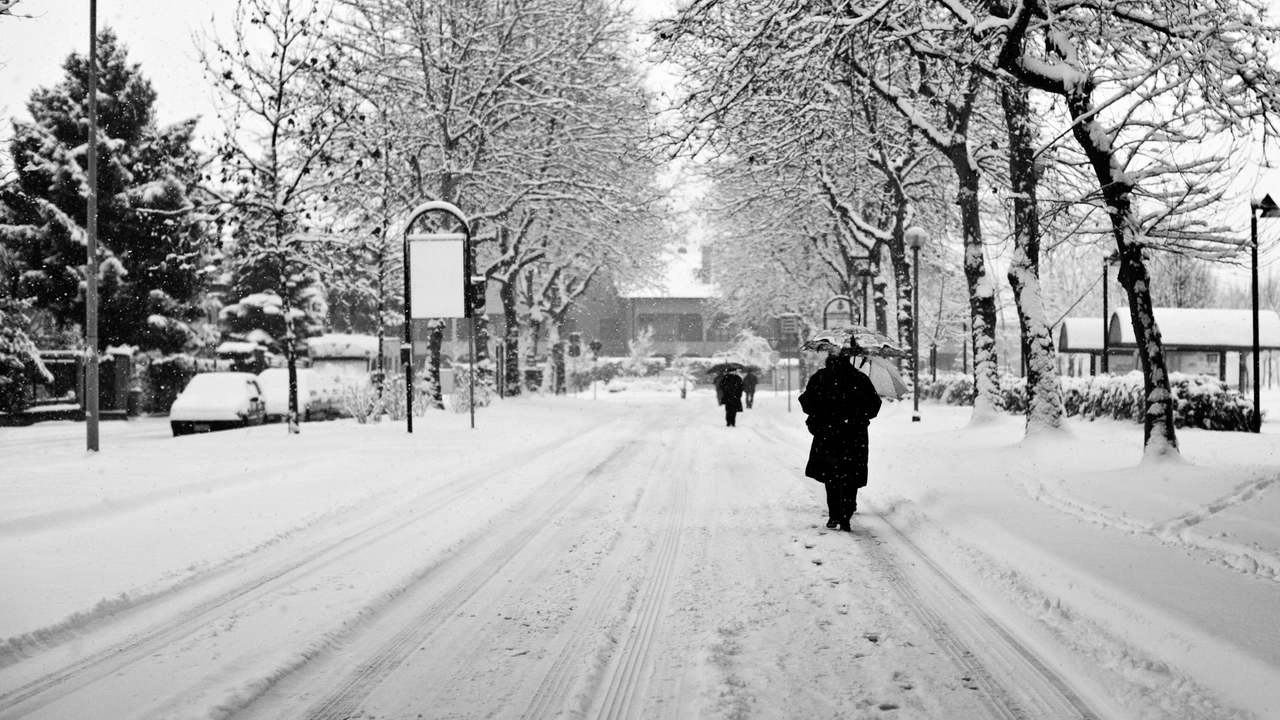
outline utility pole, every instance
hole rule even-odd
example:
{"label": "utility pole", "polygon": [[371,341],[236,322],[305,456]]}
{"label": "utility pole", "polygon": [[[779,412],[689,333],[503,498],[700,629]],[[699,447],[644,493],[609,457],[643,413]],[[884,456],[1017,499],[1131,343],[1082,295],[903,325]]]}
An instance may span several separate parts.
{"label": "utility pole", "polygon": [[99,451],[99,380],[98,323],[97,202],[97,103],[96,0],[90,0],[90,29],[88,99],[89,124],[87,149],[88,159],[87,244],[86,274],[86,365],[84,383],[87,441],[87,450]]}

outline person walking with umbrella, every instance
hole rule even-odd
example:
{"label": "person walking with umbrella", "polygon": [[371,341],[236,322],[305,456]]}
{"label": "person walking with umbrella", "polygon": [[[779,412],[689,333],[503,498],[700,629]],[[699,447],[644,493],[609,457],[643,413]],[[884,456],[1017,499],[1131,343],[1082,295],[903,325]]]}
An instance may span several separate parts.
{"label": "person walking with umbrella", "polygon": [[736,369],[729,369],[719,381],[719,386],[725,410],[726,426],[731,427],[736,427],[736,415],[743,410],[742,397],[744,387],[743,380],[737,373]]}
{"label": "person walking with umbrella", "polygon": [[825,484],[828,509],[828,528],[850,531],[851,515],[856,511],[857,491],[867,485],[869,448],[868,429],[869,421],[878,415],[881,405],[880,395],[868,376],[854,367],[852,361],[859,348],[851,338],[849,347],[840,347],[827,340],[810,341],[812,349],[827,351],[826,364],[809,379],[804,391],[798,398],[801,408],[808,416],[806,424],[813,437],[805,475]]}

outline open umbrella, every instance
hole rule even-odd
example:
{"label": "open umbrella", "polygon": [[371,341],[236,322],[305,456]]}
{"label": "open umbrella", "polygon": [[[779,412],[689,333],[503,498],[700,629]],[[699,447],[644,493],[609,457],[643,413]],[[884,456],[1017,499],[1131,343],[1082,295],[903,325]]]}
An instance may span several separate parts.
{"label": "open umbrella", "polygon": [[909,389],[900,376],[897,369],[891,361],[881,356],[863,356],[854,358],[854,366],[869,377],[878,394],[885,398],[900,399]]}
{"label": "open umbrella", "polygon": [[745,370],[748,366],[738,362],[720,362],[709,367],[706,372],[709,374],[723,374],[731,370]]}
{"label": "open umbrella", "polygon": [[825,329],[821,331],[804,343],[803,348],[811,351],[836,350],[852,347],[857,355],[881,357],[906,357],[909,353],[887,336],[864,326],[856,325],[849,325]]}

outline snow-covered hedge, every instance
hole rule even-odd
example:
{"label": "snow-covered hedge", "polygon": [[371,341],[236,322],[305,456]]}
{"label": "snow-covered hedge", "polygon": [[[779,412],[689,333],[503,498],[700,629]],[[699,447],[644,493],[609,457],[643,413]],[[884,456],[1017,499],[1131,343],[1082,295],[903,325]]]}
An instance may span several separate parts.
{"label": "snow-covered hedge", "polygon": [[666,366],[666,359],[659,357],[640,358],[602,356],[593,362],[583,362],[581,372],[567,371],[566,382],[572,386],[587,387],[594,381],[605,383],[619,377],[657,377]]}
{"label": "snow-covered hedge", "polygon": [[38,349],[25,332],[26,318],[23,313],[26,308],[25,304],[11,299],[0,298],[0,412],[19,413],[26,409],[31,400],[31,380],[37,377],[51,383],[54,379],[40,359]]}
{"label": "snow-covered hedge", "polygon": [[140,410],[145,413],[163,414],[168,412],[174,401],[188,382],[198,371],[198,360],[191,355],[177,354],[164,356],[157,353],[148,353],[135,358],[134,377],[142,391]]}
{"label": "snow-covered hedge", "polygon": [[[1248,432],[1253,413],[1252,402],[1224,382],[1211,376],[1171,373],[1170,378],[1174,399],[1174,419],[1176,427],[1192,427],[1204,429]],[[1135,371],[1128,374],[1062,378],[1064,408],[1068,416],[1079,416],[1087,419],[1108,418],[1141,422],[1145,409],[1142,374]],[[941,377],[935,382],[921,383],[921,397],[956,405],[972,405],[974,394],[972,377],[954,374]],[[1027,407],[1026,378],[1006,376],[1001,378],[1001,389],[1006,411],[1016,414],[1025,413]]]}

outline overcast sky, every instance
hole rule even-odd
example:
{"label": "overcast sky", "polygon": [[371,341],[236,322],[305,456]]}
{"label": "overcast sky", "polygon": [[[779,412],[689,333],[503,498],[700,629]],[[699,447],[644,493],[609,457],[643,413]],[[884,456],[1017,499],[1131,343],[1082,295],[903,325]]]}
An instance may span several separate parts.
{"label": "overcast sky", "polygon": [[[157,92],[157,119],[162,125],[197,115],[212,116],[211,90],[204,81],[193,38],[214,27],[212,18],[219,17],[224,27],[236,4],[236,0],[98,0],[98,27],[112,27],[127,47],[130,60],[139,64]],[[22,0],[12,8],[14,13],[29,15],[33,18],[0,17],[0,117],[26,116],[25,104],[34,88],[52,86],[63,78],[62,64],[71,52],[88,52],[89,0]],[[0,131],[0,137],[10,134],[7,127]]]}

